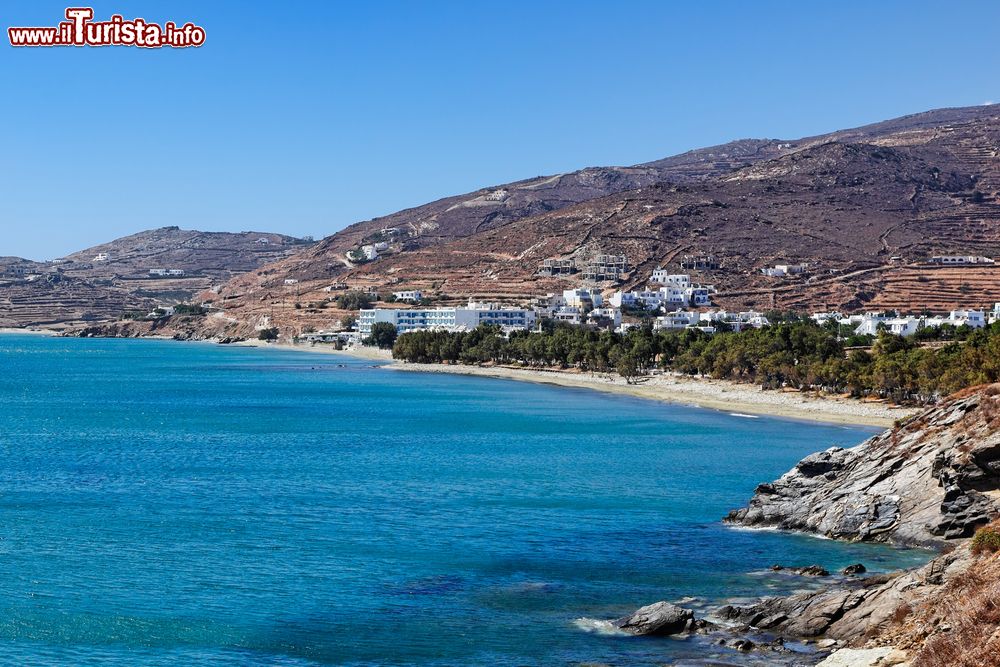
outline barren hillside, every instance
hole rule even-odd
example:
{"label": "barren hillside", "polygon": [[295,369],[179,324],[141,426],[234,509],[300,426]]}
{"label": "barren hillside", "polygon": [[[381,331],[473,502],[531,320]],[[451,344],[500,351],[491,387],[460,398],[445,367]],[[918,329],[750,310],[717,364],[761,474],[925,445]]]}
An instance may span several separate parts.
{"label": "barren hillside", "polygon": [[[573,259],[580,268],[602,252],[626,254],[631,270],[622,281],[597,284],[604,290],[643,283],[657,265],[691,273],[720,290],[715,303],[730,308],[866,309],[892,307],[917,310],[990,305],[1000,298],[992,267],[938,269],[926,263],[935,254],[1000,255],[1000,106],[937,110],[818,137],[791,141],[745,140],[627,169],[598,169],[486,189],[350,227],[302,253],[231,281],[219,293],[227,311],[248,322],[266,312],[291,330],[328,324],[340,314],[293,306],[330,299],[322,288],[335,284],[382,291],[414,287],[445,302],[475,297],[522,301],[545,292],[584,283],[582,273],[557,277],[539,276],[539,264],[548,258]],[[766,278],[759,270],[777,262],[808,262],[807,274],[787,279]],[[347,256],[354,248],[381,241],[386,245],[376,260],[362,263]],[[691,270],[684,258],[712,256],[712,269]]]}
{"label": "barren hillside", "polygon": [[51,262],[37,262],[14,257],[0,258],[0,327],[53,326],[118,319],[125,310],[144,309],[185,301],[236,276],[283,259],[314,244],[280,234],[251,232],[233,233],[203,232],[167,227],[142,232],[81,251]]}

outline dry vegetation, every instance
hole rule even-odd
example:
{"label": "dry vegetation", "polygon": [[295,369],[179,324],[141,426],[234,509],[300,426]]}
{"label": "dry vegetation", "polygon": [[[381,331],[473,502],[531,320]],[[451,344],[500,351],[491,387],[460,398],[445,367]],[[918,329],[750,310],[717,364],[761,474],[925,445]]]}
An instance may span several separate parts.
{"label": "dry vegetation", "polygon": [[994,667],[1000,664],[1000,552],[1000,521],[980,529],[970,546],[973,552],[977,552],[967,570],[944,585],[937,593],[915,607],[901,605],[894,616],[895,628],[893,642],[903,648],[913,651],[912,667]]}

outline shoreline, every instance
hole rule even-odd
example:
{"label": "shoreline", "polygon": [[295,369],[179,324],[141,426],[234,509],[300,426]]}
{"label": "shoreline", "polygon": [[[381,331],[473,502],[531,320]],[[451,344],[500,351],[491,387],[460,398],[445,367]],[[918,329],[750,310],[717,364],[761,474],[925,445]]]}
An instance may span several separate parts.
{"label": "shoreline", "polygon": [[765,391],[756,386],[705,378],[697,378],[676,374],[655,375],[640,384],[630,385],[615,376],[562,371],[486,366],[423,364],[393,361],[388,367],[392,370],[466,375],[523,381],[573,388],[581,388],[725,412],[737,416],[769,416],[835,424],[870,426],[884,428],[892,427],[895,421],[913,415],[919,408],[893,407],[883,403],[860,401],[856,399],[813,396],[799,392]]}
{"label": "shoreline", "polygon": [[[637,384],[628,384],[621,378],[612,375],[559,370],[523,368],[516,367],[410,363],[393,360],[390,351],[364,347],[337,350],[331,346],[319,344],[313,345],[246,340],[227,344],[237,347],[247,347],[344,356],[383,363],[390,370],[461,375],[522,381],[570,388],[585,389],[719,411],[746,417],[768,416],[824,423],[889,428],[895,421],[916,413],[921,408],[892,406],[886,403],[831,396],[818,396],[795,391],[763,390],[754,385],[669,373],[654,375]],[[57,335],[55,331],[5,328],[0,328],[0,334]]]}
{"label": "shoreline", "polygon": [[918,412],[922,408],[893,406],[880,402],[865,402],[858,399],[812,395],[796,391],[763,390],[754,385],[668,373],[652,376],[639,384],[629,385],[621,378],[608,374],[599,374],[570,371],[510,367],[412,363],[392,359],[391,351],[365,347],[336,350],[332,346],[266,342],[249,340],[231,344],[237,346],[343,356],[383,363],[386,369],[400,371],[462,375],[538,383],[569,388],[584,389],[724,412],[736,416],[754,417],[765,416],[832,424],[891,428],[895,422]]}

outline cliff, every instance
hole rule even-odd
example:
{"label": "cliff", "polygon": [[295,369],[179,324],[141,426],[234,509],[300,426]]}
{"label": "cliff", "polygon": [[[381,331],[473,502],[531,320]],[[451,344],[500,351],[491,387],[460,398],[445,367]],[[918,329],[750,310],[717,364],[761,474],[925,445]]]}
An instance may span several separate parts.
{"label": "cliff", "polygon": [[953,398],[915,416],[891,430],[850,449],[833,448],[807,457],[779,479],[759,486],[747,507],[731,512],[726,520],[737,525],[800,530],[838,539],[880,541],[908,545],[936,545],[952,539],[971,536],[975,529],[1000,515],[1000,385],[991,385]]}

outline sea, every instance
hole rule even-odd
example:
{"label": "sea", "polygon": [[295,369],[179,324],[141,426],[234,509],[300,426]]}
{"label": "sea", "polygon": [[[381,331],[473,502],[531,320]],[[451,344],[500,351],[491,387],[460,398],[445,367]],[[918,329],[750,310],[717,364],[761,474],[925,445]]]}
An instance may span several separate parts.
{"label": "sea", "polygon": [[479,377],[401,372],[375,362],[339,355],[156,340],[83,339],[4,334],[0,339],[0,665],[582,665],[743,664],[746,658],[709,640],[631,637],[614,632],[606,622],[655,601],[681,602],[703,614],[724,603],[823,585],[818,580],[769,571],[769,565],[821,565],[833,571],[859,561],[876,573],[927,561],[930,553],[724,526],[721,517],[747,501],[758,483],[776,478],[812,451],[861,443],[874,429],[741,415],[576,389]]}

